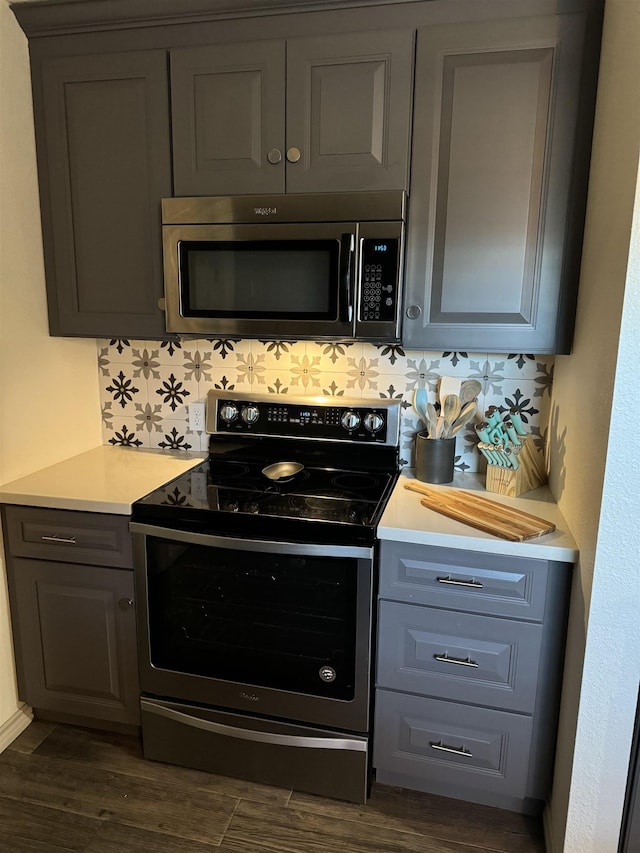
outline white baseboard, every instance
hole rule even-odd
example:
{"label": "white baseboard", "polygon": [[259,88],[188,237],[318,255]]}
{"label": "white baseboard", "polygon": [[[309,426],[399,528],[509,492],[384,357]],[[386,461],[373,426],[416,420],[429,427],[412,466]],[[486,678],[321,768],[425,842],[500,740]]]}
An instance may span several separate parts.
{"label": "white baseboard", "polygon": [[2,752],[27,728],[33,719],[33,711],[29,706],[23,703],[7,721],[0,726],[0,752]]}

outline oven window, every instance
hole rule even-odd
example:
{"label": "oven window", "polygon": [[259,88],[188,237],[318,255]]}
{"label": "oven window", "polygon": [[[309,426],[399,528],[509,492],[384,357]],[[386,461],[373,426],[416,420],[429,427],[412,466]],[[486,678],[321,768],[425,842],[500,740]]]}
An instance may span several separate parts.
{"label": "oven window", "polygon": [[[358,560],[348,558],[284,555],[190,545],[147,537],[147,582],[151,664],[157,668],[321,696],[348,700],[354,697],[357,600],[356,592]],[[335,680],[324,680],[319,673],[327,666],[335,672]]]}
{"label": "oven window", "polygon": [[337,240],[283,241],[183,241],[179,242],[181,298],[181,312],[183,316],[204,317],[315,319],[336,319],[338,310],[339,244]]}

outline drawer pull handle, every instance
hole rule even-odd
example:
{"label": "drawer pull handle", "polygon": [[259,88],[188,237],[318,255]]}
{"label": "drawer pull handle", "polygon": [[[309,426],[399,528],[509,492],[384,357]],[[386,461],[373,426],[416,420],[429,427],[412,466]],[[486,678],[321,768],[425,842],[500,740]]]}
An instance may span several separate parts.
{"label": "drawer pull handle", "polygon": [[434,659],[440,662],[451,663],[458,665],[475,668],[479,668],[479,664],[471,659],[469,655],[465,659],[450,657],[446,652],[442,654],[434,654]]}
{"label": "drawer pull handle", "polygon": [[75,536],[68,537],[62,537],[55,534],[53,535],[42,535],[41,538],[42,541],[52,542],[58,544],[69,544],[76,545],[76,540]]}
{"label": "drawer pull handle", "polygon": [[450,575],[446,577],[437,577],[437,582],[443,584],[455,585],[459,586],[468,587],[476,589],[483,589],[483,584],[472,579],[467,581],[459,580],[453,580]]}
{"label": "drawer pull handle", "polygon": [[467,757],[473,757],[473,753],[462,746],[457,748],[445,744],[441,741],[437,742],[429,742],[430,747],[435,750],[451,753]]}

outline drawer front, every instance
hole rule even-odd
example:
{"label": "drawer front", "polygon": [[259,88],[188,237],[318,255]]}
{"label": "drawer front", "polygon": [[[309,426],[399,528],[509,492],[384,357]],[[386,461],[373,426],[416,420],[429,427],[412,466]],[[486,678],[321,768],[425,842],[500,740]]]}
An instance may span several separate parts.
{"label": "drawer front", "polygon": [[131,537],[128,527],[129,517],[125,516],[13,506],[8,506],[4,508],[5,522],[5,534],[9,552],[15,556],[124,568],[133,568]]}
{"label": "drawer front", "polygon": [[374,767],[406,778],[408,788],[411,779],[416,779],[418,789],[453,796],[458,787],[462,792],[477,789],[490,793],[520,798],[526,795],[532,732],[532,717],[378,690],[376,696],[374,739]]}
{"label": "drawer front", "polygon": [[544,613],[545,595],[549,565],[547,561],[487,554],[483,553],[383,541],[381,547],[380,598],[494,615],[542,621]]}
{"label": "drawer front", "polygon": [[534,712],[542,634],[542,625],[396,603],[381,600],[379,611],[379,632],[377,666],[377,685],[385,688],[528,713]]}

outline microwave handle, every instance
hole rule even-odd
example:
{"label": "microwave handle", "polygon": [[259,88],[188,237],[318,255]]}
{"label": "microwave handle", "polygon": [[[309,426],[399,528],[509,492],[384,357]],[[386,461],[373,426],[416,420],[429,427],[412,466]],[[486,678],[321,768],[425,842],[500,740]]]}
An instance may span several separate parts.
{"label": "microwave handle", "polygon": [[356,239],[354,233],[344,233],[341,238],[340,283],[341,292],[340,297],[340,315],[345,318],[348,322],[352,322],[353,318],[353,286],[352,282],[354,267],[355,247]]}

